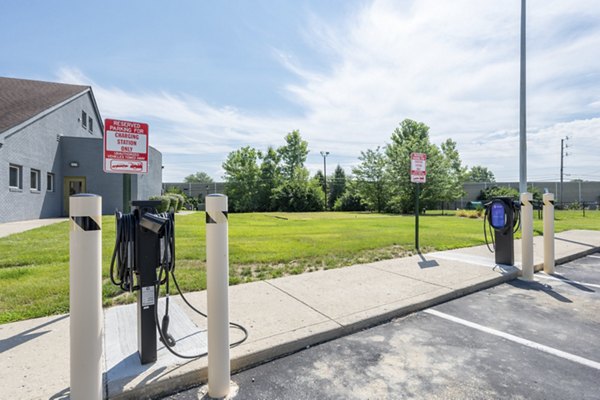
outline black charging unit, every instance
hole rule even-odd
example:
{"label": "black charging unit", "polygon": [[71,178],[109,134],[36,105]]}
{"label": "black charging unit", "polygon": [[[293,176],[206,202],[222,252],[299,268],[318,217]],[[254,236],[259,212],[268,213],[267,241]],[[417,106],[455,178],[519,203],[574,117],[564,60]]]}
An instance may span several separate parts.
{"label": "black charging unit", "polygon": [[[161,201],[143,200],[131,202],[132,212],[127,214],[116,211],[116,240],[110,266],[110,278],[112,283],[118,286],[124,291],[132,292],[137,291],[137,328],[138,350],[142,365],[157,361],[157,339],[159,335],[166,349],[176,356],[187,359],[193,359],[207,355],[206,352],[190,355],[182,354],[173,349],[177,342],[169,332],[169,301],[170,281],[174,284],[183,302],[200,315],[207,318],[206,314],[194,307],[185,297],[177,281],[175,274],[175,223],[174,210],[158,213]],[[165,284],[165,309],[161,324],[159,322],[157,305],[161,285]],[[239,324],[230,321],[230,326],[243,331],[243,338],[229,345],[234,347],[244,342],[248,336],[247,330]]]}
{"label": "black charging unit", "polygon": [[131,201],[132,211],[137,222],[136,227],[134,258],[135,272],[139,289],[137,293],[137,323],[138,351],[143,365],[157,361],[157,342],[156,315],[157,300],[155,290],[157,279],[157,269],[160,264],[161,252],[160,239],[157,233],[162,228],[158,225],[152,226],[147,223],[148,218],[142,218],[147,214],[154,214],[156,209],[160,205],[160,201],[147,200],[149,201]]}
{"label": "black charging unit", "polygon": [[[484,234],[487,246],[490,251],[495,253],[495,263],[505,265],[514,265],[514,233],[519,229],[520,217],[520,204],[509,197],[499,197],[491,200],[486,206],[484,220]],[[492,242],[492,247],[489,246],[488,235],[488,231]]]}

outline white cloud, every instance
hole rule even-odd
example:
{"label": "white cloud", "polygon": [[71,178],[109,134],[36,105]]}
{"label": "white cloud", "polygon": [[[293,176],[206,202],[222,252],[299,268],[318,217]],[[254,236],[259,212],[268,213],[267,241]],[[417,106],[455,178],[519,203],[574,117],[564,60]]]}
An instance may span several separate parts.
{"label": "white cloud", "polygon": [[[301,117],[273,116],[269,110],[259,113],[232,108],[211,106],[206,100],[189,93],[126,93],[121,89],[93,82],[75,69],[61,69],[60,78],[64,82],[92,84],[103,116],[143,119],[151,124],[152,144],[165,154],[165,180],[180,180],[186,175],[201,169],[220,179],[220,165],[229,151],[247,145],[264,149],[269,145],[280,146],[286,133],[297,128],[309,142],[313,156],[308,162],[312,169],[320,168],[318,150],[331,151],[329,162],[347,167],[356,162],[360,151],[386,144],[394,128],[404,117],[419,120],[429,124],[433,141],[439,143],[449,136],[456,140],[465,164],[489,166],[499,179],[518,180],[519,72],[519,1],[506,2],[462,0],[450,2],[427,0],[397,2],[384,0],[363,4],[343,21],[334,24],[312,14],[307,20],[305,38],[324,58],[318,62],[299,58],[297,54],[275,50],[275,59],[296,75],[300,83],[291,83],[282,88],[301,110]],[[583,176],[599,163],[596,155],[600,150],[596,136],[600,129],[600,59],[597,55],[600,44],[600,9],[593,0],[551,1],[528,1],[528,173],[530,180],[558,179],[561,137],[572,135],[573,155],[567,159],[566,165],[573,177]],[[324,71],[323,60],[329,63]]]}

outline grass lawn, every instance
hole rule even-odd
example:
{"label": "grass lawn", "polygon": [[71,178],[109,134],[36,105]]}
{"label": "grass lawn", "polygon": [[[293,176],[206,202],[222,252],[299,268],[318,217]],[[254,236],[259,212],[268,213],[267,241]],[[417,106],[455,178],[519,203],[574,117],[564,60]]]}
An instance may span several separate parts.
{"label": "grass lawn", "polygon": [[[234,284],[337,267],[414,254],[414,217],[363,213],[253,213],[249,214],[230,214],[229,222],[230,240],[230,283]],[[13,235],[0,239],[0,323],[68,312],[69,302],[69,261],[68,224],[64,222]],[[189,215],[176,215],[176,237],[177,277],[184,291],[199,290],[206,288],[205,263],[205,213],[196,213]],[[422,251],[442,250],[483,244],[482,220],[430,213],[420,218],[420,242]],[[111,284],[108,275],[115,237],[114,216],[104,216],[103,221],[103,298],[105,306],[133,301],[135,296],[121,293],[119,289]],[[580,211],[557,211],[556,231],[575,229],[600,229],[600,211],[587,211],[585,218]],[[535,214],[534,230],[541,235],[542,223]]]}

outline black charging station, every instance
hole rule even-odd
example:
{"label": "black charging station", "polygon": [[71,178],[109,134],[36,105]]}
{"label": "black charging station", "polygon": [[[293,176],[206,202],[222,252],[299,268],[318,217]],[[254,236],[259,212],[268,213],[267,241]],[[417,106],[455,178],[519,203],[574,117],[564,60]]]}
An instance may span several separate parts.
{"label": "black charging station", "polygon": [[[117,211],[116,216],[117,227],[115,248],[111,262],[110,276],[113,283],[125,291],[137,292],[137,338],[139,355],[142,364],[152,363],[157,360],[157,313],[158,290],[161,283],[157,271],[160,268],[174,263],[172,251],[165,242],[164,235],[165,228],[170,222],[172,231],[174,222],[173,213],[158,214],[156,210],[160,205],[160,201],[131,201],[132,210],[131,214],[123,214]],[[115,261],[117,267],[115,272]]]}
{"label": "black charging station", "polygon": [[[207,317],[207,315],[189,303],[178,284],[175,272],[175,220],[174,211],[158,213],[161,200],[142,200],[131,202],[132,212],[127,214],[116,211],[116,239],[110,267],[110,280],[124,291],[131,292],[137,291],[137,336],[139,356],[142,364],[154,363],[157,359],[157,338],[159,337],[167,350],[179,358],[193,359],[207,355],[207,352],[190,355],[181,354],[175,350],[176,340],[169,332],[169,302],[170,280],[174,284],[183,302],[198,314]],[[165,284],[165,309],[160,324],[157,309],[160,287]],[[248,336],[247,330],[239,324],[230,321],[229,326],[243,331],[243,338],[231,344],[230,347],[234,347],[244,342]]]}
{"label": "black charging station", "polygon": [[[484,221],[484,235],[489,250],[495,253],[495,263],[505,265],[514,265],[514,233],[519,229],[520,219],[520,203],[515,201],[509,197],[499,197],[493,199],[486,205]],[[488,236],[489,231],[493,249],[489,247]]]}
{"label": "black charging station", "polygon": [[158,234],[160,227],[149,224],[144,216],[155,213],[156,208],[160,205],[160,201],[132,201],[132,210],[136,220],[141,222],[136,224],[134,260],[136,279],[140,288],[137,292],[137,320],[138,350],[142,364],[155,362],[157,358],[157,346],[156,313],[157,300],[155,293],[155,287],[157,279],[157,269],[160,264],[161,252],[160,239]]}

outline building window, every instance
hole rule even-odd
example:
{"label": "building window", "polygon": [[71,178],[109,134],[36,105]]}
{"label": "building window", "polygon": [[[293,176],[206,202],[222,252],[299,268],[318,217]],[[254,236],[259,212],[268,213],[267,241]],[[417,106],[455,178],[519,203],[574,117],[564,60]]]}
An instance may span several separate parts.
{"label": "building window", "polygon": [[54,192],[54,174],[50,173],[48,173],[47,176],[47,192]]}
{"label": "building window", "polygon": [[40,172],[39,170],[31,169],[30,174],[30,181],[31,179],[30,185],[30,189],[33,191],[40,191]]}
{"label": "building window", "polygon": [[90,133],[93,133],[93,121],[92,117],[88,117],[88,128]]}
{"label": "building window", "polygon": [[87,116],[86,112],[82,110],[82,118],[81,116],[82,126],[83,128],[87,128]]}
{"label": "building window", "polygon": [[17,165],[11,164],[9,166],[9,187],[13,189],[22,189],[22,167]]}

